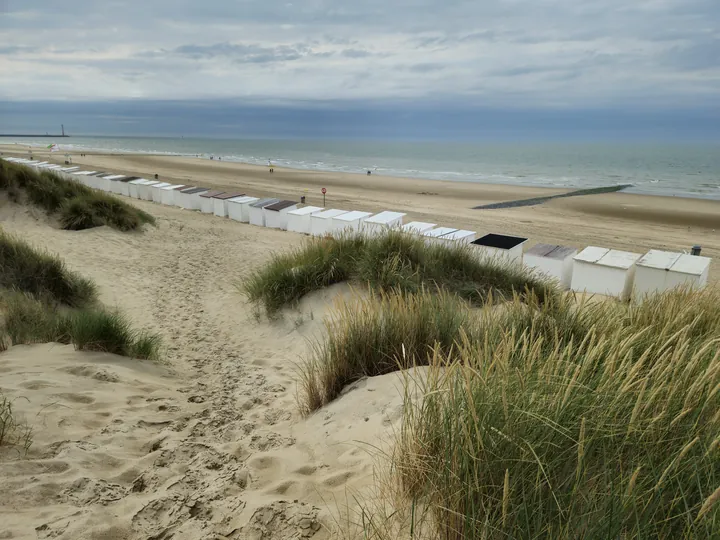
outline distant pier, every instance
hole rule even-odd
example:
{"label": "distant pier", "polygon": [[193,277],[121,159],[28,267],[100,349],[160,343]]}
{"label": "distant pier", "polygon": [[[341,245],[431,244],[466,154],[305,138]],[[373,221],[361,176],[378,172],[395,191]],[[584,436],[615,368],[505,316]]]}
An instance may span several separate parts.
{"label": "distant pier", "polygon": [[0,134],[0,137],[27,138],[69,138],[71,135],[61,134]]}

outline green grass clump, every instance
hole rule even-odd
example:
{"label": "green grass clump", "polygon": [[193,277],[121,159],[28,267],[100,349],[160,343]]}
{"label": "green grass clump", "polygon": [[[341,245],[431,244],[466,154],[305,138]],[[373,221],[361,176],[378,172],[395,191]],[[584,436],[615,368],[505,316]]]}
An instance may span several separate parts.
{"label": "green grass clump", "polygon": [[106,225],[121,231],[129,231],[138,229],[145,223],[154,223],[154,218],[148,214],[127,204],[113,196],[104,193],[94,192],[67,200],[60,209],[60,220],[63,228],[67,230],[82,230],[99,226]]}
{"label": "green grass clump", "polygon": [[32,428],[18,418],[13,408],[13,401],[0,392],[0,447],[14,447],[21,448],[26,454],[29,449],[33,441],[32,437],[33,433]]}
{"label": "green grass clump", "polygon": [[[305,403],[322,402],[333,383],[416,365],[430,365],[429,370],[408,383],[403,421],[391,467],[401,495],[412,502],[415,531],[431,527],[434,537],[450,539],[503,538],[713,538],[720,526],[720,290],[709,289],[702,291],[678,290],[648,299],[644,304],[548,302],[515,298],[512,302],[475,311],[441,303],[454,299],[425,295],[368,300],[357,309],[347,307],[329,322],[327,338],[305,370],[305,388],[311,373],[319,383]],[[347,378],[346,368],[358,368]]]}
{"label": "green grass clump", "polygon": [[125,316],[118,312],[109,312],[97,306],[93,306],[80,309],[63,308],[40,300],[33,295],[14,292],[5,292],[0,297],[0,336],[5,336],[12,345],[54,342],[73,344],[77,350],[105,352],[140,359],[158,360],[162,341],[158,335],[135,331]]}
{"label": "green grass clump", "polygon": [[128,320],[120,313],[101,310],[80,310],[70,315],[70,339],[78,350],[105,352],[129,357],[155,360],[159,357],[160,337],[133,330]]}
{"label": "green grass clump", "polygon": [[362,377],[380,375],[417,365],[427,365],[433,346],[448,353],[462,337],[472,339],[477,333],[477,324],[467,304],[446,291],[437,294],[399,295],[383,295],[340,305],[338,310],[326,321],[327,337],[313,343],[311,358],[301,368],[302,391],[301,407],[306,415],[336,398],[345,386]]}
{"label": "green grass clump", "polygon": [[528,273],[521,266],[507,265],[488,260],[479,260],[470,246],[426,244],[423,238],[398,231],[391,231],[377,236],[350,235],[336,239],[330,238],[310,239],[301,247],[289,253],[275,256],[267,265],[251,274],[243,283],[243,289],[250,300],[263,306],[269,316],[276,314],[282,307],[294,304],[306,294],[337,282],[352,281],[367,284],[372,288],[383,291],[398,290],[411,294],[426,288],[435,288],[451,292],[475,304],[482,304],[491,293],[496,298],[510,298],[516,293],[529,293],[544,301],[559,294],[555,285]]}
{"label": "green grass clump", "polygon": [[38,299],[33,294],[6,291],[0,297],[0,312],[2,323],[0,327],[0,333],[4,333],[12,344],[27,344],[52,342],[71,343],[69,319],[61,314],[57,309]]}
{"label": "green grass clump", "polygon": [[121,231],[139,230],[146,223],[152,224],[156,221],[151,215],[109,194],[94,190],[78,182],[66,179],[51,171],[37,171],[29,167],[0,160],[0,189],[6,190],[10,193],[24,192],[29,202],[43,209],[49,214],[58,214],[63,229],[72,230],[81,230],[105,225]]}
{"label": "green grass clump", "polygon": [[94,302],[96,295],[96,288],[92,282],[67,269],[62,260],[55,256],[38,250],[22,240],[0,230],[0,288],[11,289],[44,297],[50,301],[72,306],[81,306]]}

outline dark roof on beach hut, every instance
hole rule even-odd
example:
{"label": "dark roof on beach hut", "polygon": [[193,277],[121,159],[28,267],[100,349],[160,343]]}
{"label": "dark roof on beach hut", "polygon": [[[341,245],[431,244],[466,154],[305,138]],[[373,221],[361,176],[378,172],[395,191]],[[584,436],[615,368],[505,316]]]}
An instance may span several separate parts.
{"label": "dark roof on beach hut", "polygon": [[275,203],[264,207],[265,209],[275,211],[279,211],[284,209],[299,204],[295,201],[285,200],[280,201]]}
{"label": "dark roof on beach hut", "polygon": [[493,248],[509,250],[527,241],[527,238],[517,237],[491,233],[471,242],[476,245],[491,247]]}

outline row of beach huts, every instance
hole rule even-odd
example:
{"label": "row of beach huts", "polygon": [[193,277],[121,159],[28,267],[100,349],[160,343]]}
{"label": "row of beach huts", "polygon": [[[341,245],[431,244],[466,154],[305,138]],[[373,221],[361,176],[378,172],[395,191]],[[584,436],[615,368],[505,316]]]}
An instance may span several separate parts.
{"label": "row of beach huts", "polygon": [[405,213],[385,211],[379,213],[303,206],[294,201],[249,196],[243,193],[221,191],[195,186],[180,185],[99,171],[89,171],[20,158],[6,158],[8,161],[50,171],[95,189],[124,196],[201,212],[249,224],[317,236],[336,235],[357,232],[372,235],[393,227],[423,237],[429,242],[470,244],[480,258],[496,258],[511,264],[520,264],[555,279],[564,287],[573,291],[614,296],[623,299],[633,296],[638,299],[649,293],[660,292],[680,286],[704,287],[707,283],[711,259],[699,255],[653,250],[643,254],[592,246],[579,251],[572,247],[540,243],[525,251],[526,238],[493,233],[486,234],[423,222],[404,223]]}

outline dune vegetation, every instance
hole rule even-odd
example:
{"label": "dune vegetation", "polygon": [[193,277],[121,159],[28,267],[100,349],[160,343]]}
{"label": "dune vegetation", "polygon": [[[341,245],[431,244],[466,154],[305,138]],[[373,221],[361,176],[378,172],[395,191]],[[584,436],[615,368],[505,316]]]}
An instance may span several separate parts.
{"label": "dune vegetation", "polygon": [[57,216],[62,227],[68,230],[81,230],[105,225],[121,231],[139,230],[146,223],[152,224],[156,221],[152,216],[112,195],[89,188],[77,182],[63,178],[51,171],[38,171],[30,167],[0,160],[0,190],[7,192],[11,199],[19,200],[23,198],[28,202],[43,209],[49,215]]}
{"label": "dune vegetation", "polygon": [[[488,303],[475,310],[451,294],[419,294],[373,297],[345,307],[329,319],[327,336],[316,343],[302,370],[301,407],[310,412],[338,395],[343,385],[361,377],[422,365],[430,367],[408,373],[404,415],[390,469],[396,498],[412,508],[410,530],[426,532],[429,538],[463,539],[538,538],[712,538],[720,528],[720,290],[678,290],[649,298],[641,304],[577,302],[570,296],[543,302],[535,296],[516,297],[501,305]],[[380,522],[380,513],[367,513],[366,537],[395,538]]]}
{"label": "dune vegetation", "polygon": [[130,324],[122,314],[105,310],[97,301],[96,287],[93,282],[67,269],[62,260],[55,256],[39,250],[20,239],[0,230],[0,350],[12,345],[50,342],[71,343],[79,350],[101,351],[143,359],[158,359],[161,341],[158,336],[133,330]]}
{"label": "dune vegetation", "polygon": [[483,305],[490,296],[496,299],[512,298],[514,294],[531,294],[544,301],[559,294],[554,284],[527,273],[521,268],[488,260],[480,261],[468,246],[456,245],[427,244],[422,237],[394,230],[378,236],[350,235],[338,238],[329,237],[308,239],[302,246],[288,253],[275,255],[270,262],[252,273],[243,283],[242,288],[249,299],[264,308],[269,317],[277,314],[283,307],[295,305],[304,295],[335,283],[350,282],[365,284],[376,291],[398,291],[413,293],[426,289],[447,291],[476,305]]}

